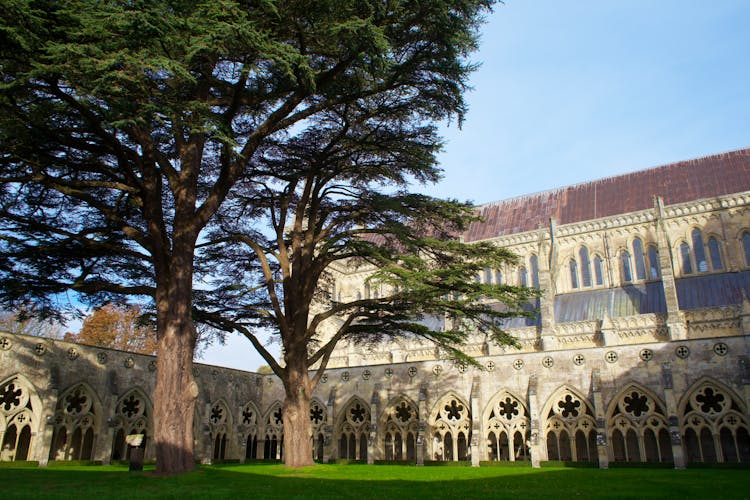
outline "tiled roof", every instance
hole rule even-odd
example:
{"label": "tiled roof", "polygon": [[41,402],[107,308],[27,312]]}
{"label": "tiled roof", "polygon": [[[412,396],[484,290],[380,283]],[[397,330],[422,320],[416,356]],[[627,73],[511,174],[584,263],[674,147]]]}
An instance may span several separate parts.
{"label": "tiled roof", "polygon": [[750,190],[750,148],[740,150],[684,161],[649,169],[496,202],[478,207],[484,221],[473,223],[464,234],[464,239],[468,242],[537,229],[541,225],[547,226],[551,217],[559,224],[566,224],[652,208],[654,196],[661,196],[667,205]]}

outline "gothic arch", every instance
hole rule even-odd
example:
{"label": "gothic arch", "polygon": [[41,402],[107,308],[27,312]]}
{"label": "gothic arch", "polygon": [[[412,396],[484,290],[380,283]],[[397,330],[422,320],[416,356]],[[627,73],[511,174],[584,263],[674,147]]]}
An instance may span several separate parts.
{"label": "gothic arch", "polygon": [[400,394],[390,400],[381,414],[378,425],[381,430],[381,436],[385,460],[406,460],[412,462],[416,461],[416,445],[419,426],[419,406],[406,395]]}
{"label": "gothic arch", "polygon": [[654,393],[640,384],[631,382],[612,397],[607,410],[607,426],[609,433],[609,451],[611,460],[621,462],[673,462],[673,456],[665,403]]}
{"label": "gothic arch", "polygon": [[327,407],[318,397],[312,397],[310,404],[310,421],[312,429],[312,440],[313,458],[319,461],[323,461],[324,457],[325,444],[326,440],[325,434],[325,430],[327,419]]}
{"label": "gothic arch", "polygon": [[264,424],[262,434],[264,438],[264,442],[263,459],[283,460],[283,406],[280,401],[276,401],[270,406],[265,415],[263,421]]}
{"label": "gothic arch", "polygon": [[552,393],[543,406],[540,414],[545,437],[542,441],[545,447],[546,455],[549,460],[596,462],[598,458],[596,444],[596,424],[594,408],[590,401],[576,389],[564,384]]}
{"label": "gothic arch", "polygon": [[143,434],[144,438],[141,445],[145,454],[149,443],[149,439],[153,434],[153,409],[151,401],[140,388],[131,388],[117,402],[114,415],[108,419],[108,423],[113,429],[114,433],[111,452],[111,460],[128,460],[130,451],[125,439],[128,434]]}
{"label": "gothic arch", "polygon": [[103,411],[102,406],[94,390],[86,382],[78,382],[62,392],[58,400],[53,420],[54,429],[52,443],[49,456],[50,460],[91,460],[94,455],[94,448]]}
{"label": "gothic arch", "polygon": [[336,434],[336,441],[338,444],[338,454],[339,458],[355,460],[367,460],[369,435],[370,430],[371,414],[369,405],[357,396],[352,396],[343,407],[343,411],[337,416]]}
{"label": "gothic arch", "polygon": [[530,456],[529,444],[530,438],[530,414],[527,405],[524,400],[510,391],[502,390],[492,397],[483,414],[483,430],[486,440],[488,460],[502,460],[506,461],[529,460]]}
{"label": "gothic arch", "polygon": [[42,406],[35,387],[23,375],[17,374],[6,379],[0,383],[0,461],[23,460],[30,460],[33,454],[34,438],[38,433],[41,426],[41,410]]}
{"label": "gothic arch", "polygon": [[442,396],[433,407],[429,420],[431,438],[430,442],[431,450],[429,455],[432,459],[446,461],[466,460],[470,459],[471,425],[471,407],[466,401],[451,390]]}
{"label": "gothic arch", "polygon": [[747,410],[741,398],[729,387],[713,378],[703,377],[694,383],[685,393],[678,407],[683,445],[689,462],[750,462],[750,426],[747,416]]}
{"label": "gothic arch", "polygon": [[212,403],[209,411],[208,420],[208,424],[212,446],[212,456],[213,460],[224,460],[227,456],[227,446],[229,441],[231,447],[230,432],[233,424],[232,417],[228,404],[222,397],[220,399]]}
{"label": "gothic arch", "polygon": [[257,458],[257,448],[259,429],[259,417],[260,413],[257,407],[253,401],[249,401],[240,409],[238,417],[238,428],[241,433],[241,442],[244,442],[245,459],[253,459]]}

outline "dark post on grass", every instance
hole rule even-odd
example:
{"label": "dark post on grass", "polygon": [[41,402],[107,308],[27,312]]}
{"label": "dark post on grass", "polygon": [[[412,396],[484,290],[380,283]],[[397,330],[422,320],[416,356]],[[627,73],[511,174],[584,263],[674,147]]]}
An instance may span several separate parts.
{"label": "dark post on grass", "polygon": [[143,471],[144,449],[142,446],[144,438],[144,434],[131,434],[126,437],[126,442],[129,448],[129,471]]}

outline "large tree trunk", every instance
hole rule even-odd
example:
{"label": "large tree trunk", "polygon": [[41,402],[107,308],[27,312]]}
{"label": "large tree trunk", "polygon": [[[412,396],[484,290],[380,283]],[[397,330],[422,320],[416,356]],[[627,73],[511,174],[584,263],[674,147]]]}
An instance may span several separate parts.
{"label": "large tree trunk", "polygon": [[156,447],[156,471],[160,474],[177,474],[193,470],[195,466],[193,451],[194,438],[193,433],[194,409],[196,399],[198,395],[198,388],[192,373],[194,343],[193,336],[194,327],[191,323],[187,325],[177,321],[167,327],[159,342],[157,377],[156,386],[153,394],[154,406],[154,423]]}
{"label": "large tree trunk", "polygon": [[196,335],[191,313],[192,307],[192,279],[193,259],[192,246],[188,244],[180,246],[177,242],[175,246],[184,250],[172,257],[168,272],[169,278],[161,281],[162,286],[157,288],[156,306],[159,343],[156,387],[153,394],[156,450],[156,473],[161,474],[178,474],[195,469],[193,428],[195,403],[199,390],[192,373]]}
{"label": "large tree trunk", "polygon": [[284,461],[287,466],[295,468],[314,465],[312,454],[312,428],[310,418],[310,385],[307,370],[306,363],[299,363],[287,364],[284,383],[286,394],[283,409],[284,441]]}

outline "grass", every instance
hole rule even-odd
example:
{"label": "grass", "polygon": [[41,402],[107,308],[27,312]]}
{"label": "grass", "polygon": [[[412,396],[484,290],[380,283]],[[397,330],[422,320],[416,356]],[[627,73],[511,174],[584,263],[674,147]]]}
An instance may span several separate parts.
{"label": "grass", "polygon": [[212,466],[202,466],[190,473],[173,477],[155,477],[150,471],[131,473],[123,466],[76,466],[50,468],[0,467],[3,500],[15,498],[224,498],[282,499],[347,498],[365,499],[416,498],[453,499],[494,498],[543,498],[568,499],[575,498],[750,498],[750,474],[748,470],[710,469],[671,470],[655,469],[612,469],[608,470],[555,467],[536,469],[528,467],[459,467],[453,468],[380,465],[322,465],[296,470],[288,469],[281,465],[255,464],[225,464]]}

